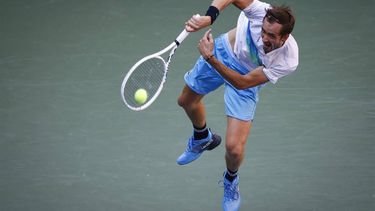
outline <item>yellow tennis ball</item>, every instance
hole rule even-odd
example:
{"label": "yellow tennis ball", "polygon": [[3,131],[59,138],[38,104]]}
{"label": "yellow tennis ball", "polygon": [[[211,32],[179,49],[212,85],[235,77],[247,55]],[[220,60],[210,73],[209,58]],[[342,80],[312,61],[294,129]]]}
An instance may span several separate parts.
{"label": "yellow tennis ball", "polygon": [[136,102],[136,103],[140,105],[145,103],[147,101],[148,95],[146,90],[144,89],[138,89],[135,93],[134,98]]}

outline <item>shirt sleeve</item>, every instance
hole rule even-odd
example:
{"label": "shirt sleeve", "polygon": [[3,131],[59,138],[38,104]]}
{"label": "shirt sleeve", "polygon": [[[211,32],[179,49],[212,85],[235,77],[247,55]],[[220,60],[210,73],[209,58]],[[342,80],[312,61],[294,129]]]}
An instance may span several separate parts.
{"label": "shirt sleeve", "polygon": [[288,75],[296,70],[297,66],[293,67],[287,68],[280,66],[279,67],[265,68],[263,68],[263,71],[271,83],[276,84],[276,83],[278,80],[279,79],[287,75]]}
{"label": "shirt sleeve", "polygon": [[247,8],[243,9],[243,10],[248,18],[251,20],[263,20],[264,17],[266,13],[266,9],[270,8],[271,6],[270,4],[262,2],[258,0],[254,0]]}

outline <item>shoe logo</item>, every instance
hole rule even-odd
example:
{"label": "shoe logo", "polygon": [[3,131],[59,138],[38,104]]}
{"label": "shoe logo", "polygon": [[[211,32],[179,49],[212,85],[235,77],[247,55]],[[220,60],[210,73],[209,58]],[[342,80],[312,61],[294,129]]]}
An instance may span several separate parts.
{"label": "shoe logo", "polygon": [[209,140],[211,141],[208,141],[205,145],[201,146],[201,149],[205,149],[206,148],[211,144],[213,140]]}

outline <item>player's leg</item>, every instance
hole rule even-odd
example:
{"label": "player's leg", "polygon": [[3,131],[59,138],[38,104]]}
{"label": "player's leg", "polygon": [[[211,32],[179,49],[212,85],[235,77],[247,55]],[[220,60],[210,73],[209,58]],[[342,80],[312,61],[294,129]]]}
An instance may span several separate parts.
{"label": "player's leg", "polygon": [[226,144],[226,152],[225,157],[227,169],[229,172],[235,173],[238,171],[241,164],[244,158],[245,152],[245,148],[248,136],[249,136],[251,125],[251,121],[245,121],[230,117],[227,117],[227,121]]}
{"label": "player's leg", "polygon": [[237,174],[245,155],[245,148],[248,136],[250,132],[251,125],[251,121],[245,121],[237,119],[232,117],[228,117],[227,119],[226,148],[226,152],[225,157],[227,170],[225,171],[224,176],[223,182],[224,188],[224,194],[222,204],[224,211],[229,210],[238,210],[240,206],[241,199],[239,189],[239,177]]}
{"label": "player's leg", "polygon": [[223,181],[224,187],[224,194],[222,204],[224,210],[238,210],[240,206],[239,180],[238,171],[245,155],[245,148],[252,124],[258,99],[258,89],[257,87],[244,90],[238,90],[229,85],[226,84],[224,98],[227,117],[226,148],[225,160],[227,168],[225,172]]}
{"label": "player's leg", "polygon": [[184,165],[196,160],[205,150],[211,150],[220,144],[221,140],[220,136],[212,133],[206,123],[205,107],[202,100],[205,94],[207,94],[215,90],[225,82],[220,75],[201,57],[200,57],[191,71],[185,74],[185,80],[186,84],[178,100],[178,104],[183,108],[191,121],[193,126],[193,135],[189,138],[186,149],[177,160],[177,164]]}
{"label": "player's leg", "polygon": [[205,95],[198,94],[189,88],[189,86],[185,86],[178,100],[178,104],[185,110],[185,112],[191,121],[193,125],[193,135],[189,138],[186,150],[181,154],[177,160],[177,164],[183,165],[187,164],[195,160],[206,150],[211,150],[218,146],[221,142],[221,137],[217,135],[212,133],[208,128],[206,124],[205,113],[205,107],[202,100]]}
{"label": "player's leg", "polygon": [[[186,84],[178,100],[178,104],[183,108],[193,124],[194,129],[193,136],[188,141],[188,145],[185,151],[177,160],[178,164],[183,165],[191,162],[199,157],[204,150],[211,150],[220,144],[221,139],[219,135],[212,134],[206,123],[206,119],[205,108],[202,100],[203,96],[215,90],[223,84],[224,84],[224,79],[201,56],[197,61],[194,67],[184,77]],[[216,57],[220,60],[224,59],[228,57],[227,51],[230,49],[226,34],[215,39],[215,47],[213,52]]]}
{"label": "player's leg", "polygon": [[189,87],[185,85],[178,99],[178,105],[182,107],[194,126],[201,128],[206,124],[205,113],[205,107],[202,101],[204,95],[198,94],[190,89]]}

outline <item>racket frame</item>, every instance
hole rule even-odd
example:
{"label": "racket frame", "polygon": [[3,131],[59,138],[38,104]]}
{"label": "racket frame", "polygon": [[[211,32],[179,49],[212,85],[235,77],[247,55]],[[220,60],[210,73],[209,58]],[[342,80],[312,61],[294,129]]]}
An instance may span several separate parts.
{"label": "racket frame", "polygon": [[[172,43],[168,46],[162,50],[156,53],[147,56],[143,58],[133,65],[132,67],[125,76],[122,83],[121,88],[121,95],[122,99],[126,106],[132,110],[136,111],[140,111],[145,109],[151,105],[156,99],[160,94],[163,88],[167,78],[168,68],[170,62],[177,48],[182,42],[189,34],[189,32],[187,32],[185,28]],[[164,67],[164,72],[162,80],[156,92],[155,93],[146,103],[139,106],[133,106],[129,104],[126,100],[124,95],[125,91],[125,86],[128,80],[139,65],[148,60],[152,58],[156,58],[162,61],[163,61]],[[169,51],[170,51],[169,55],[166,61],[160,56],[164,54]]]}

